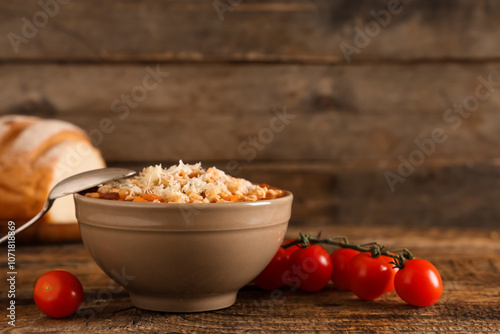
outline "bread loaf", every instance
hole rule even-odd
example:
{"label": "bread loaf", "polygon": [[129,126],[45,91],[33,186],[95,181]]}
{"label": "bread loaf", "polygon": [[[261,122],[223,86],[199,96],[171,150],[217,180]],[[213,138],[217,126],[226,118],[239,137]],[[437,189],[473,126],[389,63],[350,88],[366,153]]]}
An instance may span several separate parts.
{"label": "bread loaf", "polygon": [[[10,220],[14,221],[17,227],[37,214],[43,206],[52,187],[61,180],[75,174],[89,170],[105,167],[105,163],[98,149],[94,148],[90,140],[83,130],[67,122],[56,120],[46,120],[35,117],[14,115],[0,116],[0,220],[3,234],[6,230],[6,223]],[[42,221],[18,235],[19,239],[27,241],[39,241],[72,240],[79,238],[79,234],[75,216],[72,196],[66,196],[55,201],[54,205]]]}

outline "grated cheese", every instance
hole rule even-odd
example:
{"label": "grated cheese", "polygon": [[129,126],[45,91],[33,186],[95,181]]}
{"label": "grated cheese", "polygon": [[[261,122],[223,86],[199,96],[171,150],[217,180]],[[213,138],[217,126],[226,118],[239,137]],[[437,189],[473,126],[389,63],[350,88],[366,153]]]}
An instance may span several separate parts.
{"label": "grated cheese", "polygon": [[[138,176],[132,178],[119,180],[107,183],[98,188],[98,194],[100,198],[117,199],[128,201],[141,201],[175,203],[213,203],[247,201],[276,198],[284,195],[284,191],[265,185],[256,185],[244,179],[233,177],[214,167],[205,170],[200,163],[192,164],[184,164],[181,159],[178,165],[174,165],[168,168],[163,168],[161,164],[144,168]],[[96,193],[89,193],[88,197],[96,197]],[[115,193],[113,197],[106,194]]]}

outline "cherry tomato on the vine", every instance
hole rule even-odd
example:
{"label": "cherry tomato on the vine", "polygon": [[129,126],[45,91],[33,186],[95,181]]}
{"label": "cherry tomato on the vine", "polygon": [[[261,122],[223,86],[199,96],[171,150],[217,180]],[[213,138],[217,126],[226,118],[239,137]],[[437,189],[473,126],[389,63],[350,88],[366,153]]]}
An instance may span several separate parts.
{"label": "cherry tomato on the vine", "polygon": [[[290,258],[292,253],[301,248],[300,247],[297,243],[297,245],[295,245],[285,248],[285,252],[288,258]],[[296,238],[288,240],[282,244],[285,246],[297,240]]]}
{"label": "cherry tomato on the vine", "polygon": [[305,248],[301,248],[292,253],[290,260],[290,279],[294,287],[298,287],[300,290],[310,292],[317,292],[324,288],[328,283],[331,276],[332,266],[329,253],[320,245],[313,245]]}
{"label": "cherry tomato on the vine", "polygon": [[34,290],[34,299],[36,304],[41,311],[52,318],[64,318],[74,313],[80,306],[83,300],[84,294],[83,288],[77,277],[67,271],[59,270],[53,270],[41,275],[36,282]]}
{"label": "cherry tomato on the vine", "polygon": [[369,252],[365,253],[361,253],[353,257],[348,267],[348,276],[350,283],[350,287],[357,297],[366,300],[372,300],[391,290],[397,270],[393,268],[392,258],[384,255],[374,258],[373,258]]}
{"label": "cherry tomato on the vine", "polygon": [[[392,279],[389,285],[384,293],[388,293],[393,291],[395,290],[394,279]],[[393,269],[394,269],[396,273],[399,271],[399,268],[394,268],[394,264],[390,264]],[[394,262],[393,258],[391,261],[392,262]],[[396,254],[392,253],[390,254],[394,255]]]}
{"label": "cherry tomato on the vine", "polygon": [[288,258],[285,253],[285,248],[284,250],[281,246],[271,261],[261,273],[254,279],[254,283],[261,288],[269,290],[277,289],[285,285],[287,279],[284,273],[289,269],[288,262]]}
{"label": "cherry tomato on the vine", "polygon": [[422,259],[414,259],[404,262],[404,268],[400,270],[395,277],[395,288],[398,295],[402,299],[408,304],[421,307],[429,306],[437,302],[441,296],[443,291],[443,285],[441,277],[436,268],[429,262]]}
{"label": "cherry tomato on the vine", "polygon": [[353,249],[347,248],[341,248],[334,251],[330,256],[332,264],[332,270],[331,279],[334,285],[342,289],[346,290],[350,290],[350,284],[347,272],[347,270],[349,263],[353,257],[360,253],[359,251]]}

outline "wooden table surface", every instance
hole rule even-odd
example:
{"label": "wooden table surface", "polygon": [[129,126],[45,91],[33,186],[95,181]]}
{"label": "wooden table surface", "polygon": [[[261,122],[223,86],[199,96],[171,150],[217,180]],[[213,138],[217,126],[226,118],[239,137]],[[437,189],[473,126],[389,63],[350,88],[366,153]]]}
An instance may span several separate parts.
{"label": "wooden table surface", "polygon": [[[132,306],[127,293],[117,287],[97,266],[81,243],[35,246],[17,245],[16,254],[17,275],[16,280],[16,327],[9,326],[5,314],[9,299],[6,292],[6,250],[2,247],[2,263],[0,303],[2,307],[0,330],[4,333],[60,332],[81,333],[116,333],[133,332],[156,333],[184,333],[281,332],[286,333],[298,331],[321,333],[336,332],[355,333],[378,332],[440,332],[445,331],[455,333],[500,332],[500,230],[430,229],[426,230],[361,226],[363,227],[329,227],[320,229],[328,236],[347,235],[352,241],[361,243],[375,240],[392,248],[409,247],[416,256],[430,260],[440,270],[444,283],[444,292],[440,301],[432,307],[416,308],[404,304],[394,292],[383,296],[375,301],[360,301],[348,291],[341,291],[330,285],[323,291],[311,294],[282,289],[283,295],[276,299],[269,293],[249,284],[240,291],[235,305],[226,309],[209,312],[178,314],[155,312],[138,309]],[[37,277],[47,271],[57,268],[67,270],[78,276],[84,286],[85,298],[79,313],[62,320],[49,319],[37,309],[32,298],[32,290]],[[288,237],[298,233],[299,228],[289,228]]]}

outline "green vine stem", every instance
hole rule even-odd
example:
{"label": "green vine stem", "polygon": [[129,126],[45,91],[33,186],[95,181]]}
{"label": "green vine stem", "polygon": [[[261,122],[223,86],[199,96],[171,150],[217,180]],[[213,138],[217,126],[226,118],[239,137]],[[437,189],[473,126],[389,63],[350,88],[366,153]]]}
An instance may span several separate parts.
{"label": "green vine stem", "polygon": [[347,237],[343,236],[333,237],[334,238],[321,239],[321,232],[316,238],[310,234],[299,233],[299,238],[283,246],[283,248],[288,248],[297,245],[302,248],[308,247],[311,244],[325,244],[337,246],[343,248],[348,248],[356,250],[360,252],[370,252],[372,257],[388,256],[392,258],[394,266],[400,269],[404,268],[404,262],[407,260],[414,259],[413,254],[407,249],[403,249],[386,251],[383,246],[375,242],[358,245],[349,243]]}

